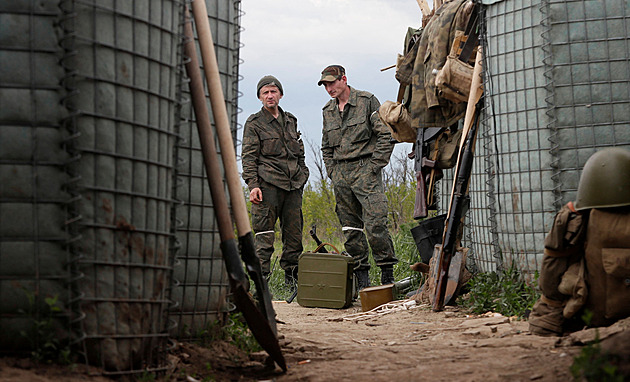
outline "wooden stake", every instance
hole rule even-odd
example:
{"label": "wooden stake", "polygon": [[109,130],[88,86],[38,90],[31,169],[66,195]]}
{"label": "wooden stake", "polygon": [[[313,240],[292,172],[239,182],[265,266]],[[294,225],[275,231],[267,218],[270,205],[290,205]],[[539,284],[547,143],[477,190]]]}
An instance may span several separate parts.
{"label": "wooden stake", "polygon": [[427,16],[431,13],[431,10],[426,1],[427,0],[416,0],[420,8],[423,15],[424,16],[426,17]]}

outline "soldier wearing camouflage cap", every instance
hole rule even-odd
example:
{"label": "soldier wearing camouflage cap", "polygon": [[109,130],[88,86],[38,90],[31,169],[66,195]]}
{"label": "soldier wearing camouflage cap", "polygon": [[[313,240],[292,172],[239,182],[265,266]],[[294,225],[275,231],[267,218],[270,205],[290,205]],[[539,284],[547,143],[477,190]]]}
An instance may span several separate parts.
{"label": "soldier wearing camouflage cap", "polygon": [[384,191],[381,171],[388,163],[393,149],[389,130],[380,119],[377,112],[380,106],[378,99],[372,94],[366,91],[356,90],[348,85],[345,69],[339,65],[330,65],[323,70],[318,85],[323,85],[332,98],[323,108],[322,154],[328,175],[331,179],[334,187],[337,214],[345,237],[345,249],[355,260],[355,273],[359,282],[359,289],[370,286],[368,254],[370,246],[376,264],[381,268],[381,284],[389,284],[394,282],[393,267],[398,261],[395,255],[392,241],[387,225],[387,201]]}
{"label": "soldier wearing camouflage cap", "polygon": [[250,191],[249,199],[252,203],[252,227],[255,233],[256,252],[260,259],[264,277],[268,277],[270,270],[270,260],[274,250],[275,224],[279,218],[283,247],[280,264],[285,273],[285,281],[290,288],[295,288],[298,271],[298,257],[303,252],[302,239],[303,218],[302,213],[302,196],[303,188],[309,176],[309,171],[305,163],[304,147],[298,130],[296,117],[279,106],[279,102],[283,95],[283,89],[279,79],[269,75],[262,78],[257,85],[257,96],[263,105],[260,111],[249,116],[244,127],[242,146],[242,155],[243,177]]}

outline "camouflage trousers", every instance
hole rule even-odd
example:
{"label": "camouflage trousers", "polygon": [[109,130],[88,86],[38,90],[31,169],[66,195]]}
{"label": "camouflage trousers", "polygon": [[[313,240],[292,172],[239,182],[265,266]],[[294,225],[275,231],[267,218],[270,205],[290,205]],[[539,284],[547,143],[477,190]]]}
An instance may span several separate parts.
{"label": "camouflage trousers", "polygon": [[302,190],[286,191],[263,181],[260,186],[263,195],[261,204],[252,204],[252,228],[255,233],[255,239],[256,253],[260,259],[263,273],[266,274],[270,272],[270,260],[274,251],[275,227],[276,222],[279,218],[283,250],[280,261],[280,265],[283,270],[290,270],[298,265],[298,259],[303,250],[302,239],[303,224],[302,205]]}
{"label": "camouflage trousers", "polygon": [[368,255],[369,251],[368,242],[375,262],[378,266],[397,264],[398,260],[395,255],[392,240],[387,227],[387,201],[383,188],[381,171],[374,172],[369,164],[369,160],[361,160],[346,162],[338,162],[332,175],[336,204],[336,212],[342,227],[345,238],[345,250],[355,259],[355,269],[369,269]]}

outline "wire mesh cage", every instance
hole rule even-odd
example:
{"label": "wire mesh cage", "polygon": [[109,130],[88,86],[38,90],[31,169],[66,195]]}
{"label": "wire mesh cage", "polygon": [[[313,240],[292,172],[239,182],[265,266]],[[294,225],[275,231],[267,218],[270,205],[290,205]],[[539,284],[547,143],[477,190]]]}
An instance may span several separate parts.
{"label": "wire mesh cage", "polygon": [[[611,0],[601,2],[516,0],[512,1],[489,1],[483,9],[481,42],[484,47],[484,102],[470,188],[471,202],[463,243],[471,248],[470,261],[481,271],[495,271],[512,264],[531,277],[541,266],[544,238],[552,223],[556,212],[575,197],[581,169],[588,158],[599,149],[611,146],[630,146],[630,82],[628,19],[630,10],[623,1]],[[452,175],[448,173],[441,187],[441,208],[447,206]]]}
{"label": "wire mesh cage", "polygon": [[[65,350],[72,346],[89,363],[100,367],[106,375],[116,375],[165,370],[168,336],[187,337],[204,330],[228,311],[226,300],[228,288],[200,147],[183,71],[184,59],[182,53],[185,0],[110,2],[65,0],[32,2],[27,0],[0,3],[0,55],[3,63],[0,73],[0,288],[1,350],[27,354],[52,338]],[[225,95],[235,135],[238,91],[240,0],[207,3]],[[47,323],[47,334],[30,330],[41,322]]]}
{"label": "wire mesh cage", "polygon": [[[60,120],[68,115],[61,105],[63,93],[60,85],[64,76],[63,68],[57,64],[63,53],[57,37],[61,32],[58,22],[61,14],[56,1],[13,1],[0,4],[0,112],[0,304],[1,352],[30,353],[33,347],[42,347],[48,336],[60,338],[60,346],[67,346],[70,340],[70,292],[67,286],[72,277],[67,265],[70,261],[70,255],[65,246],[72,238],[66,230],[66,207],[73,197],[64,186],[71,179],[64,169],[71,157],[64,149],[65,132]],[[36,330],[37,323],[46,323],[46,333]]]}

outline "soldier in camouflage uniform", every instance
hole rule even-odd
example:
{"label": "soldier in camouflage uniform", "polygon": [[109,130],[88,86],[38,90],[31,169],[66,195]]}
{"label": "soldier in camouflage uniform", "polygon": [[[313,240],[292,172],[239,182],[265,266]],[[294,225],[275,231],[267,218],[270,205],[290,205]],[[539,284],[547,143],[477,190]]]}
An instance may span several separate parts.
{"label": "soldier in camouflage uniform", "polygon": [[380,104],[376,97],[369,92],[357,90],[348,85],[344,67],[332,64],[323,70],[318,85],[324,85],[332,99],[323,107],[323,122],[322,153],[327,172],[333,183],[336,201],[336,211],[346,239],[345,248],[355,260],[355,273],[359,282],[359,289],[369,286],[368,241],[371,248],[375,262],[381,269],[381,284],[394,283],[393,266],[398,261],[394,254],[393,244],[387,225],[387,201],[383,188],[381,171],[388,163],[394,146],[390,141],[390,132],[380,119],[377,112]]}
{"label": "soldier in camouflage uniform", "polygon": [[297,120],[295,116],[279,107],[279,102],[283,95],[282,84],[273,76],[264,76],[257,85],[257,95],[263,105],[260,111],[250,116],[244,126],[242,146],[242,155],[243,177],[250,191],[249,199],[252,203],[252,227],[255,233],[256,252],[260,259],[263,273],[266,278],[270,272],[270,260],[274,250],[275,224],[279,218],[283,248],[280,264],[285,273],[285,281],[289,287],[294,287],[297,276],[298,257],[303,252],[302,237],[303,222],[302,207],[302,198],[303,188],[309,176],[309,171],[305,163],[304,147],[297,126]]}

